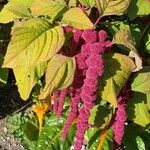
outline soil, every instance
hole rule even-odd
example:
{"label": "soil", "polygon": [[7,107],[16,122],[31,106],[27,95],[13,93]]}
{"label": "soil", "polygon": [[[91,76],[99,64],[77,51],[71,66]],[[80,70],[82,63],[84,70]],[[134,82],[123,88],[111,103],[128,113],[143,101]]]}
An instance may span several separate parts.
{"label": "soil", "polygon": [[27,108],[24,106],[28,106],[29,101],[25,102],[20,98],[17,88],[15,85],[15,81],[13,79],[9,79],[10,82],[6,83],[8,84],[3,87],[0,87],[0,150],[25,150],[25,149],[21,144],[13,135],[8,133],[7,125],[7,119],[12,113],[17,112],[23,111]]}

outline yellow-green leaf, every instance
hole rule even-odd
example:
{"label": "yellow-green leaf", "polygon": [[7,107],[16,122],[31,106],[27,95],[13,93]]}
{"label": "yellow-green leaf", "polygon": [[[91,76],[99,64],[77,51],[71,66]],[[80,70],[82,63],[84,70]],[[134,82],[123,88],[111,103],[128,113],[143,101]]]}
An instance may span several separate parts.
{"label": "yellow-green leaf", "polygon": [[113,39],[113,44],[120,44],[125,46],[131,50],[131,51],[129,56],[135,58],[135,61],[136,67],[134,71],[134,72],[139,70],[143,68],[142,65],[142,61],[134,45],[135,45],[134,41],[130,32],[128,29],[121,29],[123,30],[119,30],[115,35]]}
{"label": "yellow-green leaf", "polygon": [[150,94],[150,66],[147,66],[145,67],[138,72],[135,76],[131,86],[133,91],[140,92],[147,94]]}
{"label": "yellow-green leaf", "polygon": [[68,25],[80,30],[91,29],[92,29],[94,25],[93,24],[85,14],[80,8],[74,7],[76,8],[72,8],[65,13],[64,13],[62,21],[63,23],[68,24]]}
{"label": "yellow-green leaf", "polygon": [[140,125],[144,127],[150,123],[150,94],[145,94],[137,92],[135,92],[132,99],[129,101],[126,108],[127,112],[128,118],[134,122],[135,123]]}
{"label": "yellow-green leaf", "polygon": [[42,18],[34,18],[22,24],[24,25],[16,27],[13,31],[12,37],[8,47],[4,62],[3,67],[12,68],[21,65],[17,62],[20,61],[24,61],[28,60],[29,65],[31,66],[39,64],[46,61],[52,57],[52,56],[58,52],[64,43],[64,33],[62,27],[58,25],[54,26],[51,25],[46,19]]}
{"label": "yellow-green leaf", "polygon": [[67,8],[66,3],[62,0],[55,0],[57,1],[49,0],[42,0],[42,3],[41,0],[34,0],[34,2],[31,8],[31,11],[33,15],[37,15],[39,16],[43,15],[47,15],[51,17],[52,18],[60,17],[58,16],[63,13],[66,9],[67,11]]}
{"label": "yellow-green leaf", "polygon": [[[36,66],[31,67],[27,65],[26,66],[25,63],[26,62],[20,62],[18,63],[23,63],[24,66],[20,67],[15,67],[13,70],[13,71],[15,75],[16,81],[16,85],[18,86],[18,90],[22,99],[25,100],[27,100],[29,97],[32,90],[32,89],[42,76],[43,76],[46,69],[46,63],[43,63]],[[27,64],[27,61],[26,63]]]}
{"label": "yellow-green leaf", "polygon": [[79,0],[80,3],[85,6],[89,8],[91,8],[95,5],[95,1],[93,0]]}
{"label": "yellow-green leaf", "polygon": [[104,56],[105,64],[105,71],[100,83],[101,83],[100,86],[101,87],[99,93],[102,99],[108,101],[112,106],[117,107],[117,100],[116,98],[122,88],[128,79],[133,70],[134,70],[135,66],[134,62],[130,58],[125,55],[124,55],[117,53],[109,53],[111,54],[107,54]]}
{"label": "yellow-green leaf", "polygon": [[0,14],[0,22],[3,23],[8,23],[14,21],[16,19],[24,18],[28,18],[32,16],[31,15],[29,9],[31,7],[32,3],[33,0],[10,0],[4,7],[1,11]]}
{"label": "yellow-green leaf", "polygon": [[62,55],[56,54],[55,56],[51,58],[49,62],[47,67],[45,81],[46,79],[46,84],[39,98],[42,99],[46,98],[53,90],[57,89],[61,89],[66,88],[71,85],[72,82],[74,78],[75,68],[76,68],[75,59],[73,58],[67,57]]}
{"label": "yellow-green leaf", "polygon": [[129,5],[131,0],[95,0],[96,4],[100,14],[100,16],[116,15],[121,15],[125,13]]}

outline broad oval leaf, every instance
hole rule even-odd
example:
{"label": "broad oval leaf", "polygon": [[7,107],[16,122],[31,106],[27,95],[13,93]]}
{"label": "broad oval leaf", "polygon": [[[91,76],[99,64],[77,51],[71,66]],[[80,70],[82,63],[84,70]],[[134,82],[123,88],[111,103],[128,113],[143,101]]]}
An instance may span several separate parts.
{"label": "broad oval leaf", "polygon": [[135,76],[131,86],[133,91],[141,92],[146,94],[150,94],[150,66],[148,66],[144,67],[141,71],[140,69],[140,73],[139,71]]}
{"label": "broad oval leaf", "polygon": [[122,15],[127,9],[130,3],[130,0],[95,0],[96,4],[100,14],[100,16],[116,15]]}
{"label": "broad oval leaf", "polygon": [[95,126],[93,127],[99,127],[97,128],[103,129],[107,124],[108,126],[109,121],[111,120],[112,114],[111,108],[110,108],[106,105],[98,104],[100,105],[95,105],[91,111],[90,112],[90,117],[88,122],[90,122],[88,123]]}
{"label": "broad oval leaf", "polygon": [[137,71],[138,71],[143,68],[142,63],[142,61],[135,47],[134,48],[134,44],[135,46],[134,41],[130,32],[128,29],[122,29],[124,30],[119,30],[115,35],[113,38],[113,44],[120,44],[125,46],[131,50],[130,54],[129,55],[130,57],[134,57],[135,59],[136,68],[135,68],[134,72]]}
{"label": "broad oval leaf", "polygon": [[74,7],[76,8],[72,8],[65,13],[64,14],[62,20],[63,23],[68,24],[68,25],[80,30],[91,29],[95,26],[93,24],[89,19],[80,8]]}
{"label": "broad oval leaf", "polygon": [[135,123],[140,125],[144,127],[150,123],[150,94],[146,94],[148,95],[141,93],[135,92],[132,99],[129,101],[126,108],[127,112],[128,118]]}
{"label": "broad oval leaf", "polygon": [[32,89],[42,76],[43,76],[46,69],[47,63],[44,63],[40,64],[36,66],[31,67],[26,65],[22,67],[21,65],[21,67],[17,67],[13,68],[13,71],[15,75],[16,81],[16,85],[18,86],[18,90],[22,99],[25,100],[27,100],[29,97],[32,90]]}
{"label": "broad oval leaf", "polygon": [[134,70],[135,66],[134,62],[130,58],[125,55],[124,55],[117,53],[109,53],[111,54],[107,54],[104,56],[105,64],[105,69],[104,74],[101,80],[100,85],[99,95],[100,95],[102,99],[108,101],[112,106],[117,107],[117,96],[124,85],[128,79],[133,70]]}
{"label": "broad oval leaf", "polygon": [[150,13],[150,4],[149,0],[131,0],[131,4],[128,9],[128,13],[127,13],[129,17],[129,18],[131,21],[135,19],[136,17],[141,16],[149,15]]}
{"label": "broad oval leaf", "polygon": [[47,67],[45,81],[46,79],[46,84],[39,98],[42,99],[46,98],[53,90],[57,89],[61,89],[66,88],[71,85],[72,82],[74,78],[74,75],[76,66],[75,59],[73,58],[68,57],[60,55],[61,54],[56,54],[55,56],[51,58],[49,62]]}
{"label": "broad oval leaf", "polygon": [[32,16],[31,15],[29,9],[31,7],[32,3],[33,0],[10,0],[4,7],[1,11],[0,14],[0,22],[3,23],[8,23],[14,21],[16,19],[24,18],[28,18]]}
{"label": "broad oval leaf", "polygon": [[57,1],[49,0],[42,0],[42,3],[41,0],[34,0],[34,2],[31,8],[31,11],[33,15],[39,15],[37,16],[46,15],[51,16],[49,17],[53,19],[59,17],[63,12],[67,10],[67,8],[66,3],[62,0],[55,0]]}
{"label": "broad oval leaf", "polygon": [[24,61],[28,60],[30,66],[36,65],[46,61],[52,57],[52,56],[58,52],[64,43],[64,33],[62,27],[58,25],[56,26],[52,26],[46,19],[42,18],[34,18],[22,24],[22,26],[16,27],[13,31],[12,37],[8,47],[4,62],[3,67],[12,68],[21,65],[17,62],[20,61]]}
{"label": "broad oval leaf", "polygon": [[79,0],[80,3],[85,6],[89,8],[91,8],[95,5],[95,1],[93,0]]}

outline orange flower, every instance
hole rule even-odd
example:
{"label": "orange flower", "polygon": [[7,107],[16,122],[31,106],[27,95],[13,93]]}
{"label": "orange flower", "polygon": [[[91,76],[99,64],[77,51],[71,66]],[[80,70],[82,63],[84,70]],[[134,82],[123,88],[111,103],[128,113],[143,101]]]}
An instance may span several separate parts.
{"label": "orange flower", "polygon": [[38,118],[39,126],[39,133],[40,135],[41,131],[43,124],[43,118],[45,114],[48,110],[48,105],[45,103],[38,103],[32,106],[32,111],[35,112]]}

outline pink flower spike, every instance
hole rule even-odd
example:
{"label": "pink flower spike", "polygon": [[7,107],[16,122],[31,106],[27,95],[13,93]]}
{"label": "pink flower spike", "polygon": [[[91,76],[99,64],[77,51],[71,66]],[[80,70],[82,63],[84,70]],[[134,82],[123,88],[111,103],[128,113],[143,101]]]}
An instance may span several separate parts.
{"label": "pink flower spike", "polygon": [[93,43],[97,41],[97,32],[92,30],[85,30],[82,34],[82,38],[84,39],[87,44]]}
{"label": "pink flower spike", "polygon": [[98,34],[99,38],[100,43],[101,42],[105,41],[107,37],[107,33],[103,30],[100,30]]}

